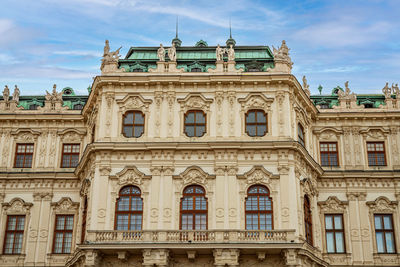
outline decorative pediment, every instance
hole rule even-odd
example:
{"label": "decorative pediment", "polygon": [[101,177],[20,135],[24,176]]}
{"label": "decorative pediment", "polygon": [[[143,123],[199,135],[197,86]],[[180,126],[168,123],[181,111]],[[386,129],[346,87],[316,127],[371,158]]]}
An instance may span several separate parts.
{"label": "decorative pediment", "polygon": [[26,142],[35,142],[40,134],[42,134],[38,131],[37,131],[27,128],[21,128],[19,129],[10,133],[12,134],[17,141]]}
{"label": "decorative pediment", "polygon": [[86,131],[80,131],[74,128],[66,128],[68,129],[60,130],[57,133],[61,138],[63,142],[81,142],[81,141],[84,135],[85,137]]}
{"label": "decorative pediment", "polygon": [[213,99],[209,99],[204,97],[202,94],[198,93],[189,93],[185,98],[177,100],[180,105],[182,110],[185,111],[192,109],[199,109],[203,110],[208,111],[210,107],[210,105],[213,101]]}
{"label": "decorative pediment", "polygon": [[398,204],[398,201],[390,201],[387,197],[383,196],[379,196],[375,201],[369,201],[365,203],[369,206],[370,211],[374,213],[376,212],[381,213],[391,213],[395,211]]}
{"label": "decorative pediment", "polygon": [[57,202],[55,202],[51,203],[51,205],[54,209],[56,213],[61,214],[61,213],[64,214],[73,213],[77,212],[77,211],[79,207],[79,202],[74,202],[68,197],[63,197]]}
{"label": "decorative pediment", "polygon": [[269,110],[273,101],[274,101],[274,98],[267,98],[264,94],[260,93],[251,93],[244,98],[239,98],[238,101],[241,105],[243,111],[245,111],[245,112],[250,109],[258,109]]}
{"label": "decorative pediment", "polygon": [[273,174],[260,165],[256,165],[258,166],[255,166],[250,170],[242,175],[238,175],[237,178],[240,179],[246,179],[248,185],[249,184],[255,184],[259,183],[270,184],[270,179],[275,178],[279,178],[279,176]]}
{"label": "decorative pediment", "polygon": [[120,186],[128,185],[129,184],[140,185],[142,184],[144,179],[149,179],[152,177],[148,175],[146,175],[140,171],[134,166],[126,166],[123,170],[112,176],[109,177],[112,179],[117,179]]}
{"label": "decorative pediment", "polygon": [[328,140],[337,139],[338,137],[339,136],[343,134],[343,131],[332,127],[323,127],[325,128],[320,128],[313,130],[313,133],[320,137],[319,138],[319,139]]}
{"label": "decorative pediment", "polygon": [[148,111],[149,107],[149,106],[152,102],[152,100],[148,99],[144,99],[140,94],[134,93],[128,93],[123,99],[117,100],[116,101],[119,106],[120,110],[124,113],[128,110],[139,110],[143,112],[144,112]]}
{"label": "decorative pediment", "polygon": [[369,128],[360,131],[360,132],[363,136],[368,137],[375,139],[384,139],[390,132],[389,130],[385,129],[382,127],[367,127]]}
{"label": "decorative pediment", "polygon": [[178,175],[174,175],[173,178],[176,179],[182,179],[184,185],[195,183],[196,184],[200,184],[204,185],[207,183],[207,179],[215,179],[215,175],[211,175],[205,172],[199,167],[195,166],[190,166],[192,167],[188,167],[185,171]]}
{"label": "decorative pediment", "polygon": [[329,196],[327,200],[318,202],[318,204],[323,212],[328,213],[332,212],[333,213],[338,212],[343,213],[348,205],[348,201],[343,201],[339,200],[336,196]]}
{"label": "decorative pediment", "polygon": [[15,198],[10,201],[11,202],[6,203],[2,203],[2,206],[6,214],[17,214],[15,215],[22,214],[28,214],[30,210],[30,209],[33,205],[32,203],[28,203],[23,200],[24,199],[19,198]]}

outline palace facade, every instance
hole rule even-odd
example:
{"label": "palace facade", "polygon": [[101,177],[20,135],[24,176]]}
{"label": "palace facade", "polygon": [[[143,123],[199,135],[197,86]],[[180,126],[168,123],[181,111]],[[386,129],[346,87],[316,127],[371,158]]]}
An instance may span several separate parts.
{"label": "palace facade", "polygon": [[351,92],[348,82],[328,94],[311,96],[306,77],[301,83],[291,74],[292,62],[285,42],[272,51],[266,46],[238,46],[231,37],[224,46],[209,46],[204,40],[191,47],[181,46],[181,41],[176,37],[171,47],[132,47],[124,59],[120,59],[117,51],[112,52],[106,41],[100,75],[95,77],[88,96],[78,96],[68,87],[58,91],[56,86],[44,96],[21,96],[17,87],[12,95],[6,86],[0,104],[0,266],[172,266],[400,266],[400,261],[400,92],[397,85],[385,86],[381,95],[357,95]]}

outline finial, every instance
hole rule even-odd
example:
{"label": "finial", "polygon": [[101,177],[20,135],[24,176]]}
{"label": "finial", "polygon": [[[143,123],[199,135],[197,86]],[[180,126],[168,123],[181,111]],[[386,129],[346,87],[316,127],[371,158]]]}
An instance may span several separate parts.
{"label": "finial", "polygon": [[230,36],[230,39],[232,39],[232,35],[231,26],[231,17],[229,20]]}
{"label": "finial", "polygon": [[178,38],[178,16],[176,16],[176,38]]}
{"label": "finial", "polygon": [[229,38],[226,42],[226,46],[229,47],[230,47],[231,44],[234,47],[236,43],[235,39],[232,38],[232,32],[231,21],[231,17],[229,20],[229,26],[230,34]]}
{"label": "finial", "polygon": [[179,39],[178,34],[178,16],[176,16],[176,36],[172,41],[172,45],[173,43],[175,47],[180,47],[182,43],[183,42]]}

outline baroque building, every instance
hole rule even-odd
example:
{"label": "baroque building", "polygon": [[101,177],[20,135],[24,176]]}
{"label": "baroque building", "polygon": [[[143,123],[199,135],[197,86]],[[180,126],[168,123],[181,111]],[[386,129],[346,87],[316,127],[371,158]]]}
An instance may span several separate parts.
{"label": "baroque building", "polygon": [[225,46],[211,46],[201,40],[194,46],[184,47],[176,37],[170,47],[131,47],[124,60],[119,58],[119,50],[112,52],[106,40],[100,75],[95,78],[87,96],[76,96],[72,88],[65,88],[58,92],[56,86],[44,96],[21,96],[17,85],[12,96],[8,87],[4,89],[0,109],[0,266],[9,266],[245,266],[400,266],[400,152],[400,92],[397,85],[384,86],[382,95],[355,95],[346,81],[344,88],[335,87],[330,95],[311,95],[306,78],[301,83],[291,74],[292,62],[285,42],[272,51],[266,46],[238,46],[231,37]]}

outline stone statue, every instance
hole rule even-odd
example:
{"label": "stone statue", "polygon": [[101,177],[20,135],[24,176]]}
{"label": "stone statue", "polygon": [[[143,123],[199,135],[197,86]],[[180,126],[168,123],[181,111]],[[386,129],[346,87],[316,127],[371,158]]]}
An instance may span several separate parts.
{"label": "stone statue", "polygon": [[226,49],[225,48],[221,48],[219,44],[218,45],[216,49],[216,60],[219,61],[223,61],[223,57],[226,51]]}
{"label": "stone statue", "polygon": [[12,97],[12,100],[17,102],[18,104],[19,102],[20,91],[19,89],[16,84],[15,87]]}
{"label": "stone statue", "polygon": [[107,40],[105,40],[105,44],[104,49],[103,57],[107,57],[105,56],[109,55],[110,50],[109,41]]}
{"label": "stone statue", "polygon": [[165,50],[162,44],[160,44],[160,47],[157,52],[157,55],[159,59],[159,61],[164,62],[165,60]]}
{"label": "stone statue", "polygon": [[307,82],[306,76],[303,76],[303,88],[305,92],[307,95],[308,96],[310,96],[309,84]]}
{"label": "stone statue", "polygon": [[231,44],[229,49],[227,50],[228,56],[228,61],[234,61],[235,59],[235,52],[232,44]]}
{"label": "stone statue", "polygon": [[171,47],[168,50],[168,56],[171,62],[172,61],[176,61],[176,50],[175,43],[173,43]]}
{"label": "stone statue", "polygon": [[[118,61],[120,57],[119,53],[122,46],[115,51],[110,51],[109,41],[107,39],[105,42],[103,57],[102,60],[102,64],[100,68],[102,71],[106,71],[107,68],[114,71],[118,69]],[[109,66],[106,68],[105,67],[105,66]]]}
{"label": "stone statue", "polygon": [[349,83],[349,81],[346,81],[345,84],[345,91],[338,90],[338,96],[339,100],[350,100],[354,101],[358,98],[357,97],[355,93],[351,93],[351,91],[348,85]]}
{"label": "stone statue", "polygon": [[51,95],[46,89],[46,94],[45,99],[48,101],[54,102],[55,101],[62,101],[62,96],[63,92],[57,93],[56,87],[56,83],[55,85],[54,83],[53,88]]}
{"label": "stone statue", "polygon": [[392,90],[393,86],[393,85],[392,83],[392,88],[390,87],[389,86],[387,81],[385,85],[385,86],[382,90],[383,94],[384,94],[386,99],[391,98]]}
{"label": "stone statue", "polygon": [[6,103],[7,102],[9,101],[9,97],[10,93],[9,89],[7,85],[5,85],[5,87],[3,91],[3,99]]}
{"label": "stone statue", "polygon": [[396,100],[397,98],[399,102],[400,96],[400,90],[398,84],[393,85],[392,83],[392,93],[396,95]]}
{"label": "stone statue", "polygon": [[289,50],[290,50],[287,46],[285,40],[283,40],[281,45],[282,46],[277,49],[276,48],[272,46],[273,48],[273,54],[275,59],[289,61],[287,62],[292,63],[289,54]]}

